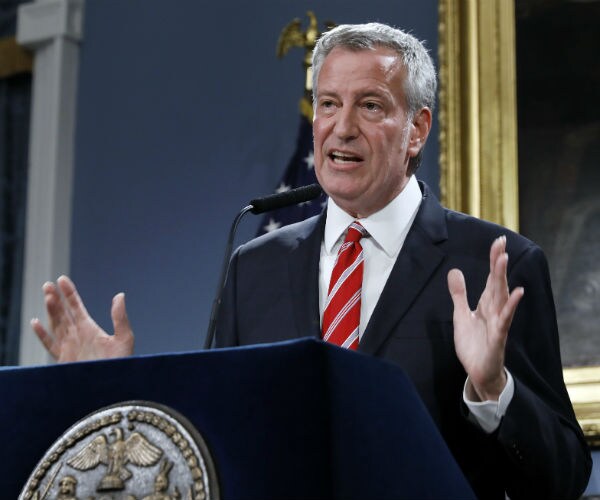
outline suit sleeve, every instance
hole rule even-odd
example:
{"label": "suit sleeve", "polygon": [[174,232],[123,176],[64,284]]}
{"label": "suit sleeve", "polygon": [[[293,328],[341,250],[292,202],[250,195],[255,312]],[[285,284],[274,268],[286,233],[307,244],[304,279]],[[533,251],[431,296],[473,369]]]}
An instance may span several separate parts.
{"label": "suit sleeve", "polygon": [[547,263],[542,251],[532,244],[509,269],[509,287],[523,286],[526,292],[516,312],[509,334],[506,350],[506,366],[514,377],[515,389],[513,398],[498,430],[497,438],[506,456],[507,495],[513,500],[521,498],[578,498],[586,487],[591,469],[591,457],[582,432],[576,420],[563,380],[556,317]]}

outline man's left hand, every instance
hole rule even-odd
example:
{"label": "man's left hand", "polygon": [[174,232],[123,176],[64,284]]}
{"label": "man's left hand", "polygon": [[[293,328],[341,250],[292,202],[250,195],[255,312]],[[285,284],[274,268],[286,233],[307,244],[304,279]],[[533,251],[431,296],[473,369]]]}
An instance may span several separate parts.
{"label": "man's left hand", "polygon": [[507,278],[508,255],[506,251],[506,237],[502,236],[494,241],[490,250],[490,271],[486,284],[475,311],[470,310],[467,298],[465,280],[461,271],[453,268],[448,275],[448,285],[454,306],[453,320],[455,349],[458,357],[468,375],[467,396],[471,401],[497,401],[506,384],[506,375],[504,369],[505,347],[509,329],[518,304],[525,292],[521,286],[509,293]]}

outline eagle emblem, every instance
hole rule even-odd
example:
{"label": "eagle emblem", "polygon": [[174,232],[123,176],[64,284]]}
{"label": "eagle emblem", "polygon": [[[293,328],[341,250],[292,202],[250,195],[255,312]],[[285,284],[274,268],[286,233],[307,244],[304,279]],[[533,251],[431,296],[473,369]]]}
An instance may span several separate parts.
{"label": "eagle emblem", "polygon": [[134,432],[125,440],[123,428],[115,427],[107,434],[101,434],[90,442],[66,463],[75,469],[83,471],[95,468],[101,464],[106,465],[107,471],[97,488],[98,491],[124,490],[125,482],[134,474],[125,466],[130,463],[137,466],[151,466],[157,463],[162,454],[162,450],[154,445],[140,432]]}
{"label": "eagle emblem", "polygon": [[177,500],[219,500],[219,486],[213,461],[205,442],[190,421],[173,409],[152,401],[126,401],[99,409],[75,423],[61,435],[47,451],[31,474],[20,495],[18,500],[43,500],[110,499]]}

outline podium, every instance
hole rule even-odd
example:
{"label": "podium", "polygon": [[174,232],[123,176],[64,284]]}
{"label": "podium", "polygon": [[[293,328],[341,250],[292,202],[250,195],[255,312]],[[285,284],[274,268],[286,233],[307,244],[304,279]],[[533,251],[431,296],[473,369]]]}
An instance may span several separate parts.
{"label": "podium", "polygon": [[187,418],[203,436],[215,464],[221,499],[469,499],[475,497],[408,378],[399,367],[359,353],[349,352],[311,338],[274,344],[208,351],[157,355],[39,367],[0,368],[0,465],[0,497],[17,498],[32,471],[51,445],[74,423],[100,408],[126,401],[143,400],[169,406]]}

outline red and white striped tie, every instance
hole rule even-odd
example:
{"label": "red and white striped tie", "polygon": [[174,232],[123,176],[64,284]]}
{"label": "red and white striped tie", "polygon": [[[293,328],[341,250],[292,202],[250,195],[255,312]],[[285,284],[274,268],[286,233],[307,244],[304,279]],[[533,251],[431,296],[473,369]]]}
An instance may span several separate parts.
{"label": "red and white striped tie", "polygon": [[357,349],[359,341],[359,332],[361,301],[361,293],[363,273],[363,249],[359,242],[362,237],[367,234],[361,224],[355,221],[349,227],[344,241],[340,248],[331,277],[327,299],[324,309],[322,327],[323,336],[324,340],[349,349]]}

